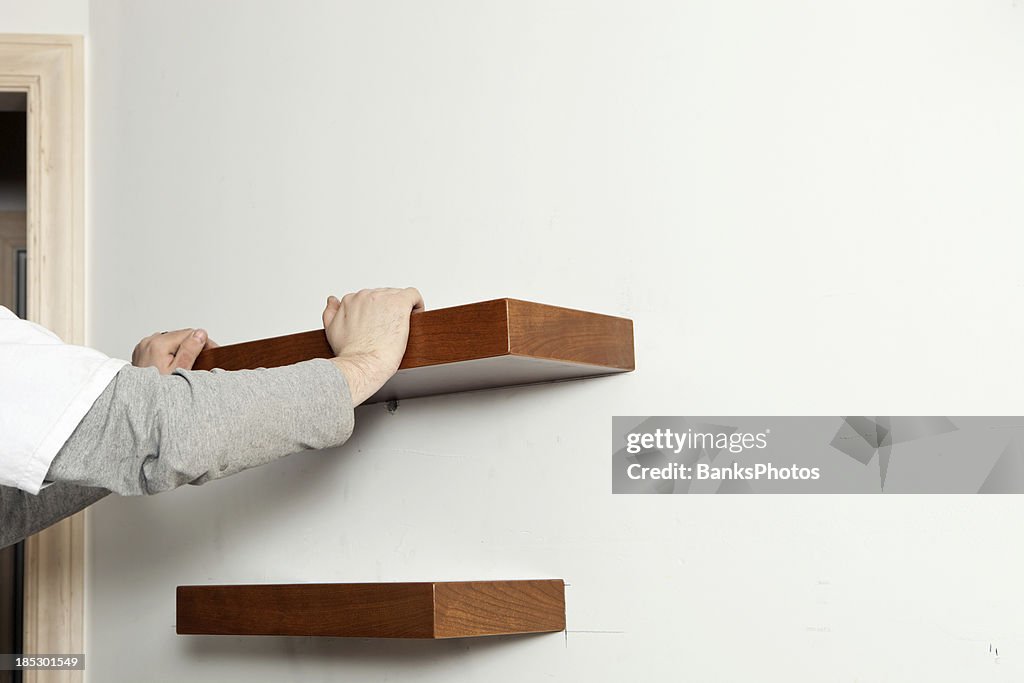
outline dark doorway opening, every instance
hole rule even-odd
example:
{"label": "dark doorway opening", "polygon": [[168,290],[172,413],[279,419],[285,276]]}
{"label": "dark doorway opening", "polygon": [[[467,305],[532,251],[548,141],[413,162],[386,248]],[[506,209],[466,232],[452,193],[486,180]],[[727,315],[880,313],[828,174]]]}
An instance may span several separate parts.
{"label": "dark doorway opening", "polygon": [[[27,317],[27,229],[26,212],[27,190],[26,182],[27,150],[27,99],[24,93],[0,92],[0,305],[8,308],[21,318]],[[24,544],[20,543],[0,550],[0,654],[23,654],[24,612]],[[0,683],[21,683],[23,674],[19,671],[0,671]]]}

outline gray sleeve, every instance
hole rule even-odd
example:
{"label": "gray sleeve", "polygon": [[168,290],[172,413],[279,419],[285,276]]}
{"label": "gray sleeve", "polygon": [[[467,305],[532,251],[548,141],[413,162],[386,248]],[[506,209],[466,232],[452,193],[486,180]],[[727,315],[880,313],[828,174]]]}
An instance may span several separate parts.
{"label": "gray sleeve", "polygon": [[52,462],[47,480],[106,489],[124,495],[154,494],[186,484],[200,484],[254,467],[297,451],[335,446],[347,440],[354,426],[353,405],[343,374],[329,360],[314,360],[280,368],[238,371],[179,371],[162,377],[154,368],[124,367],[106,389]]}
{"label": "gray sleeve", "polygon": [[13,487],[0,486],[0,510],[3,516],[3,523],[0,527],[0,549],[16,543],[77,512],[106,496],[109,492],[105,489],[84,487],[61,483],[57,483],[42,490],[37,496]]}

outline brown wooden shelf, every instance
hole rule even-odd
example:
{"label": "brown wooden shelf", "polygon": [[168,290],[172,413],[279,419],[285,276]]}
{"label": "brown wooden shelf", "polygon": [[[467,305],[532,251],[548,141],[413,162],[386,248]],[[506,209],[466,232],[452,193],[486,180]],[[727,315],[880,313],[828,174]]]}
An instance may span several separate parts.
{"label": "brown wooden shelf", "polygon": [[[495,300],[412,314],[408,347],[398,373],[367,402],[372,403],[396,399],[597,376],[634,370],[633,323],[628,319],[511,299]],[[221,347],[201,352],[193,368],[199,370],[222,369],[231,370],[277,367],[315,358],[331,358],[333,354],[322,329]]]}
{"label": "brown wooden shelf", "polygon": [[565,627],[564,581],[558,579],[544,580],[392,583],[353,583],[177,586],[177,633],[197,635],[256,635],[436,639],[564,631]]}

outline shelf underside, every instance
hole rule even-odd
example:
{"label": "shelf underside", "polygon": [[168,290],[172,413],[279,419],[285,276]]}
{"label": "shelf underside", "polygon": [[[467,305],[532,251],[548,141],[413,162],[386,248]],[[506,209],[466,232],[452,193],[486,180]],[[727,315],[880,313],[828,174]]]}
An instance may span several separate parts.
{"label": "shelf underside", "polygon": [[447,394],[500,387],[507,387],[600,376],[622,371],[609,371],[606,367],[523,356],[505,355],[400,371],[366,402],[377,403],[385,401],[434,395]]}
{"label": "shelf underside", "polygon": [[179,586],[177,590],[177,633],[185,635],[255,635],[438,639],[562,631],[565,627],[564,582],[559,579],[493,581],[390,583]]}

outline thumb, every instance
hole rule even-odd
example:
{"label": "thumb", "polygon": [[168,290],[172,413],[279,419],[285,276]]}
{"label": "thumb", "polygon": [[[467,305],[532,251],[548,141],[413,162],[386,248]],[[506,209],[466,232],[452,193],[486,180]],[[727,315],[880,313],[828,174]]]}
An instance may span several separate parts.
{"label": "thumb", "polygon": [[322,318],[325,329],[329,327],[337,314],[341,304],[340,300],[333,295],[328,297],[328,301],[323,313]]}
{"label": "thumb", "polygon": [[185,369],[191,369],[197,357],[204,347],[208,339],[207,333],[201,329],[197,329],[181,343],[170,366],[170,371],[180,368]]}

